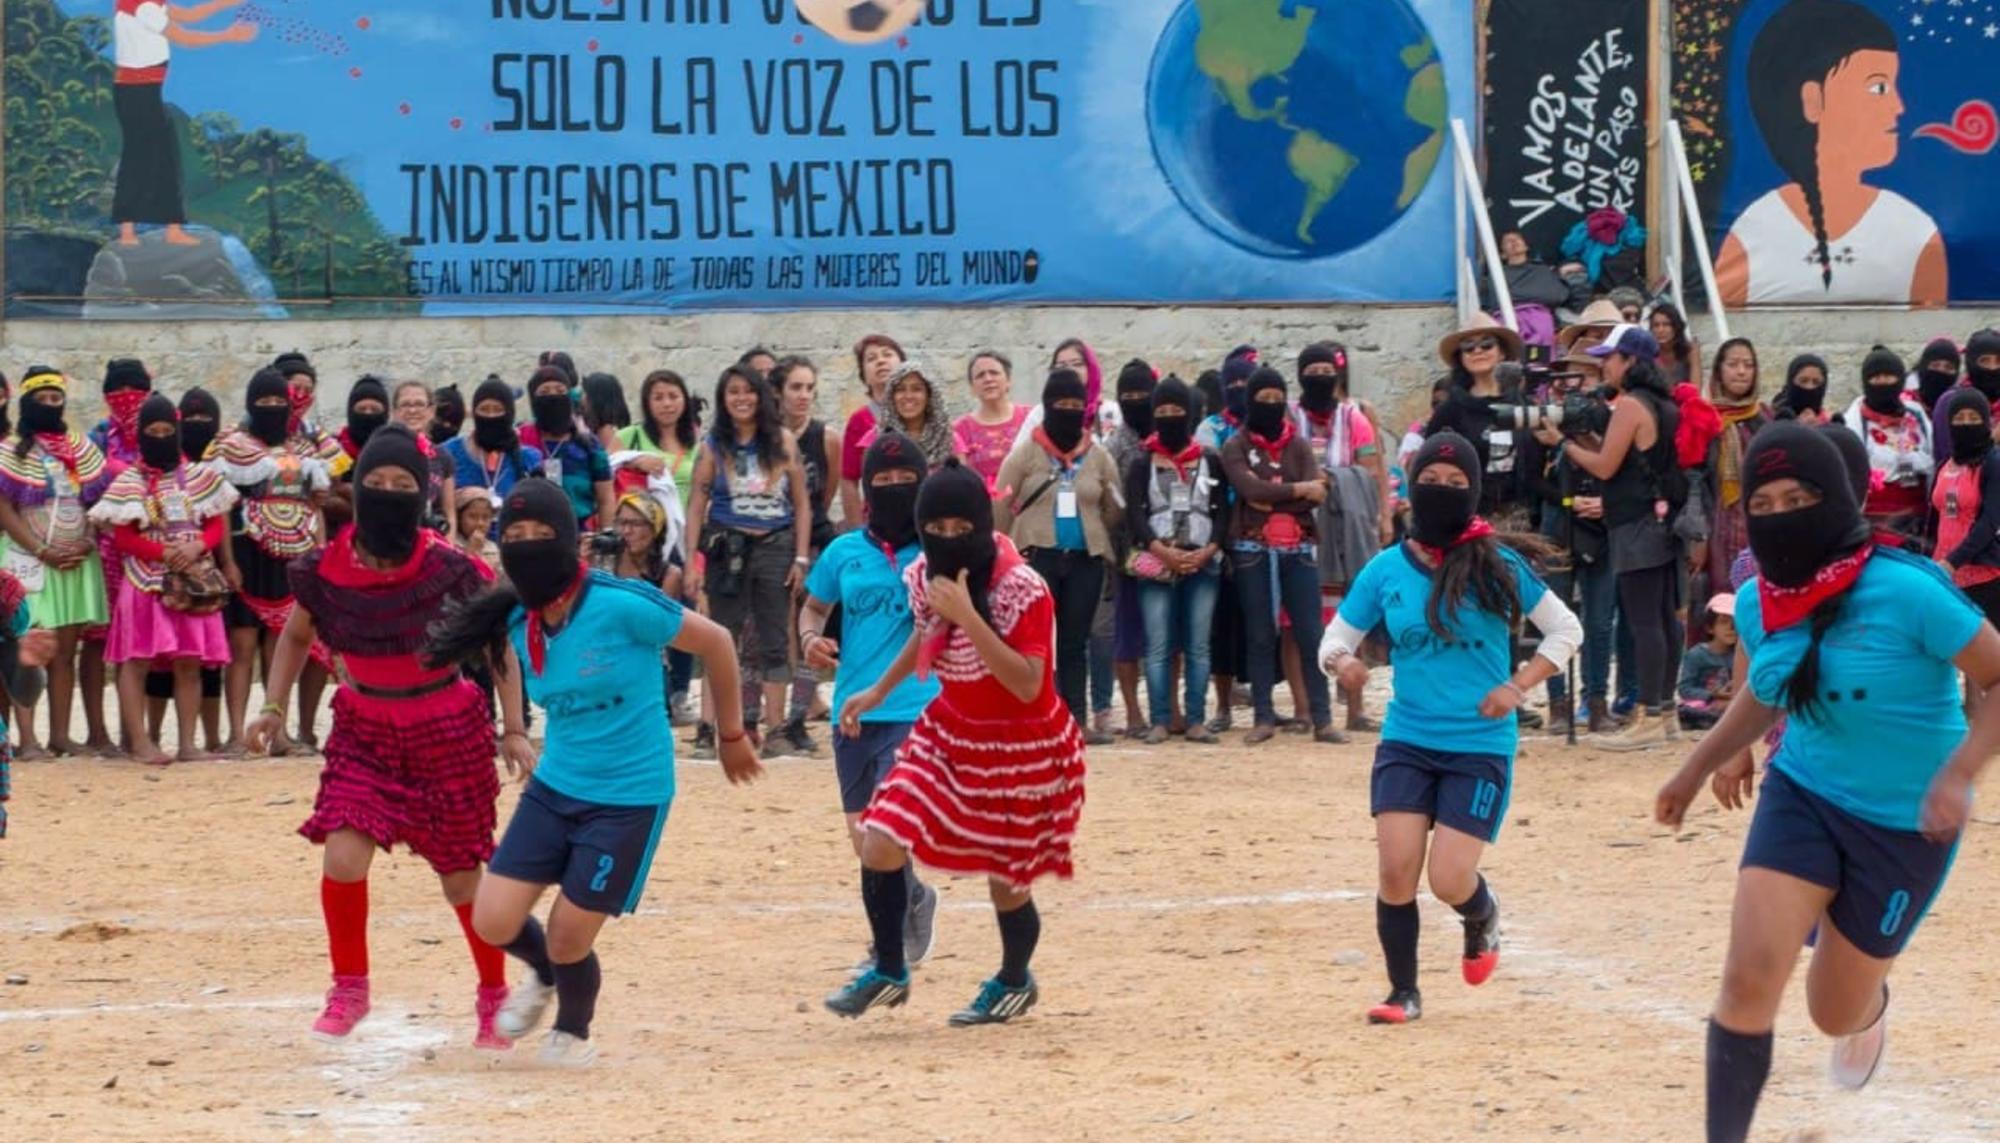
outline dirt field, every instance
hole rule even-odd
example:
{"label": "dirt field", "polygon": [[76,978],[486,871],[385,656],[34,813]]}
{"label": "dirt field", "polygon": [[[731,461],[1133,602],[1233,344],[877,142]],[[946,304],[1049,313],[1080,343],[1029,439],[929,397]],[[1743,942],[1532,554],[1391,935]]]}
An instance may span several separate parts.
{"label": "dirt field", "polygon": [[[403,855],[378,862],[372,881],[375,1009],[348,1046],[324,1047],[305,1035],[326,983],[315,849],[293,833],[312,799],[317,763],[308,759],[188,764],[157,771],[120,761],[17,765],[12,833],[0,854],[0,1134],[9,1139],[465,1138],[908,1139],[1699,1139],[1703,1029],[1722,954],[1743,816],[1725,816],[1705,797],[1679,839],[1649,823],[1651,795],[1675,757],[1615,758],[1534,741],[1523,754],[1508,827],[1485,865],[1504,907],[1501,972],[1476,992],[1459,982],[1456,918],[1425,899],[1425,1019],[1406,1029],[1369,1028],[1361,1013],[1386,992],[1373,927],[1374,854],[1365,783],[1372,744],[1317,749],[1288,737],[1252,752],[1236,736],[1219,749],[1117,747],[1094,751],[1077,881],[1043,886],[1042,1006],[1017,1026],[959,1032],[943,1023],[997,964],[997,939],[980,883],[948,884],[936,956],[919,971],[910,1005],[846,1024],[819,1008],[866,943],[853,862],[841,833],[830,762],[778,762],[763,785],[731,790],[714,767],[689,763],[641,914],[606,928],[597,1070],[574,1075],[533,1071],[531,1044],[502,1055],[472,1050],[472,966],[427,868]],[[1861,1096],[1832,1090],[1795,979],[1757,1137],[1927,1141],[2000,1138],[2000,986],[1992,936],[2000,922],[2000,858],[1992,825],[1974,827],[1945,894],[1900,966],[1886,1072]]]}

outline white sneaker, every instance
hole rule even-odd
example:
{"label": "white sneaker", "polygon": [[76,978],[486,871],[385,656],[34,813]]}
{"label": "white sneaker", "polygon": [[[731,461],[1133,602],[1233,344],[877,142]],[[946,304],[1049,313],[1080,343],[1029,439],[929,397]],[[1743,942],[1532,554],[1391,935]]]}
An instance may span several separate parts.
{"label": "white sneaker", "polygon": [[546,1067],[567,1068],[585,1068],[593,1064],[597,1057],[597,1049],[592,1042],[561,1031],[553,1031],[543,1040],[538,1057],[539,1064]]}
{"label": "white sneaker", "polygon": [[512,1040],[524,1039],[539,1024],[555,994],[555,985],[542,983],[531,970],[524,980],[512,988],[495,1018],[495,1026],[501,1034]]}
{"label": "white sneaker", "polygon": [[1867,1085],[1879,1069],[1885,1054],[1886,1038],[1887,996],[1885,991],[1883,1008],[1877,1019],[1868,1029],[1836,1038],[1829,1063],[1829,1077],[1835,1085],[1847,1090],[1858,1090]]}

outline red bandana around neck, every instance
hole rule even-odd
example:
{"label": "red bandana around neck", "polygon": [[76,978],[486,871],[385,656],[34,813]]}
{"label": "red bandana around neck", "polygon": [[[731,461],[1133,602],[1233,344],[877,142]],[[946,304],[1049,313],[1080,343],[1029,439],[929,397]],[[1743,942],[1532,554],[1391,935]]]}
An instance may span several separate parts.
{"label": "red bandana around neck", "polygon": [[1177,453],[1167,448],[1155,433],[1146,437],[1141,444],[1147,451],[1172,463],[1181,480],[1185,482],[1190,478],[1190,466],[1197,465],[1203,454],[1202,446],[1191,439],[1186,448]]}
{"label": "red bandana around neck", "polygon": [[1441,565],[1449,551],[1470,542],[1494,535],[1496,531],[1484,517],[1475,516],[1458,537],[1445,547],[1434,547],[1413,539],[1410,542],[1431,559],[1434,565]]}
{"label": "red bandana around neck", "polygon": [[1032,435],[1036,441],[1051,458],[1067,466],[1073,464],[1092,446],[1092,435],[1086,430],[1082,435],[1073,451],[1065,452],[1056,446],[1041,427],[1037,427]]}
{"label": "red bandana around neck", "polygon": [[1294,420],[1288,416],[1283,420],[1281,431],[1276,439],[1268,439],[1249,429],[1244,429],[1244,433],[1251,444],[1264,452],[1275,461],[1281,457],[1283,451],[1296,434],[1296,428]]}
{"label": "red bandana around neck", "polygon": [[74,441],[67,432],[34,434],[36,442],[48,455],[61,463],[68,471],[73,479],[78,475],[78,459]]}
{"label": "red bandana around neck", "polygon": [[538,609],[527,609],[527,625],[526,640],[529,652],[531,670],[538,676],[542,674],[546,656],[546,621],[543,615],[548,609],[573,602],[577,598],[589,576],[590,570],[588,564],[579,560],[577,577],[565,592],[546,607]]}
{"label": "red bandana around neck", "polygon": [[1851,588],[1876,550],[1876,545],[1871,541],[1849,555],[1834,560],[1823,567],[1806,584],[1796,587],[1779,587],[1760,575],[1757,581],[1764,629],[1767,633],[1780,631],[1804,621],[1819,605]]}

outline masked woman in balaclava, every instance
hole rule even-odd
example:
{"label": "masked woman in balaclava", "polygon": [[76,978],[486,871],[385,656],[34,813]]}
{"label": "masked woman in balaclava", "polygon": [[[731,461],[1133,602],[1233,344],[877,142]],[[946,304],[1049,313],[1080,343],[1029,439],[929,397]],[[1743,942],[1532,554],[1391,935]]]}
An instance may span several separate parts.
{"label": "masked woman in balaclava", "polygon": [[[223,571],[235,593],[223,612],[231,646],[231,660],[224,680],[231,734],[225,753],[242,749],[251,682],[261,658],[268,680],[273,645],[294,607],[288,570],[290,562],[322,543],[322,508],[332,481],[331,464],[342,452],[335,438],[310,433],[285,377],[270,367],[253,375],[246,390],[246,420],[215,443],[211,460],[241,496],[232,517],[232,540],[221,549]],[[301,709],[315,709],[325,674],[322,652],[301,681]],[[273,749],[284,750],[287,742],[281,737]]]}
{"label": "masked woman in balaclava", "polygon": [[[1802,944],[1817,927],[1806,991],[1814,1025],[1835,1039],[1830,1072],[1837,1085],[1854,1090],[1869,1082],[1882,1059],[1890,994],[1886,977],[1941,890],[1970,811],[1973,785],[2000,744],[2000,636],[1934,562],[1874,543],[1835,443],[1803,426],[1775,425],[1759,434],[1745,460],[1749,540],[1760,574],[1737,593],[1736,620],[1748,677],[1722,718],[1657,796],[1655,818],[1676,830],[1708,774],[1752,745],[1782,715],[1787,724],[1755,805],[1739,869],[1723,981],[1707,1030],[1707,1133],[1710,1140],[1745,1139],[1772,1063],[1774,1023]],[[1969,728],[1958,687],[1961,671],[1979,698]]]}
{"label": "masked woman in balaclava", "polygon": [[[22,582],[38,626],[56,631],[57,647],[48,669],[49,750],[61,754],[79,750],[69,736],[71,707],[76,686],[78,645],[85,631],[108,621],[102,560],[86,511],[107,489],[113,476],[99,447],[66,423],[67,378],[48,366],[32,366],[21,381],[19,419],[15,432],[0,440],[0,527],[7,534],[3,565]],[[91,742],[106,745],[102,688],[84,688],[85,713]],[[32,710],[19,711],[20,757],[27,759],[47,757],[34,735]]]}
{"label": "masked woman in balaclava", "polygon": [[[1415,897],[1426,866],[1433,895],[1459,913],[1464,931],[1463,980],[1477,987],[1492,976],[1499,959],[1498,904],[1478,868],[1484,849],[1496,840],[1506,812],[1519,735],[1516,711],[1532,688],[1557,674],[1582,639],[1580,622],[1519,555],[1499,543],[1490,524],[1477,515],[1484,466],[1474,445],[1454,432],[1429,436],[1410,467],[1411,539],[1378,555],[1364,567],[1320,643],[1319,660],[1344,685],[1361,686],[1369,674],[1356,649],[1371,630],[1383,625],[1396,655],[1395,678],[1371,777],[1371,805],[1380,855],[1376,924],[1390,979],[1391,995],[1367,1014],[1372,1023],[1403,1024],[1422,1015],[1417,972],[1420,917]],[[1535,657],[1517,669],[1510,659],[1513,633],[1524,618],[1543,635]]]}
{"label": "masked woman in balaclava", "polygon": [[[502,757],[526,786],[477,894],[473,931],[530,967],[495,1020],[500,1034],[518,1040],[534,1030],[554,1000],[554,1030],[543,1040],[538,1059],[546,1066],[585,1067],[597,1058],[591,1030],[603,976],[593,947],[605,920],[636,908],[676,791],[673,741],[659,671],[665,649],[676,646],[701,658],[717,711],[719,763],[731,782],[747,782],[762,773],[742,719],[738,670],[730,631],[682,607],[652,585],[584,567],[576,519],[566,496],[548,481],[528,479],[506,496],[500,518],[503,583],[452,612],[431,638],[424,661],[442,668],[484,657],[497,681],[503,713]],[[526,735],[525,700],[547,712],[545,740],[539,756]],[[532,914],[549,887],[558,888],[546,929]]]}
{"label": "masked woman in balaclava", "polygon": [[912,985],[903,936],[910,895],[904,868],[911,859],[958,875],[985,875],[1001,932],[1001,968],[949,1022],[956,1027],[1002,1023],[1029,1012],[1040,993],[1028,966],[1040,937],[1040,918],[1030,888],[1043,875],[1072,876],[1071,850],[1084,799],[1084,746],[1079,727],[1054,685],[1056,603],[1047,584],[995,528],[994,507],[983,478],[954,458],[924,480],[915,505],[923,557],[903,572],[914,629],[876,683],[844,701],[840,715],[842,733],[859,734],[863,718],[893,696],[912,671],[939,678],[940,694],[925,706],[861,817],[862,898],[874,937],[874,965],[824,1001],[828,1009],[847,1018],[907,1001]]}
{"label": "masked woman in balaclava", "polygon": [[[913,627],[902,573],[920,557],[916,512],[917,494],[929,467],[917,441],[891,429],[877,436],[864,453],[860,478],[868,511],[864,527],[836,536],[809,573],[799,623],[799,644],[809,666],[834,673],[833,710],[883,675],[909,637]],[[855,734],[836,727],[833,740],[836,777],[849,837],[858,858],[863,844],[858,821],[922,710],[939,693],[937,680],[908,676],[880,704],[858,718]],[[914,862],[903,866],[909,881],[907,923],[904,930],[905,963],[914,965],[929,956],[939,894],[916,879]],[[835,606],[843,608],[843,629],[837,638],[827,635],[827,624]],[[873,949],[860,969],[873,967]]]}
{"label": "masked woman in balaclava", "polygon": [[194,761],[202,669],[226,665],[230,651],[220,612],[224,597],[198,597],[185,586],[221,587],[214,553],[226,539],[227,517],[239,494],[210,464],[188,461],[183,454],[178,411],[172,399],[155,393],[143,403],[137,414],[138,461],[116,477],[90,517],[108,535],[115,554],[110,587],[115,604],[105,650],[106,660],[117,668],[120,707],[132,755],[141,761],[163,765],[171,760],[146,725],[145,678],[156,660],[170,663],[179,729],[179,761]]}
{"label": "masked woman in balaclava", "polygon": [[443,619],[449,605],[471,599],[485,589],[491,573],[422,523],[429,468],[416,436],[398,424],[375,429],[354,463],[355,518],[326,544],[292,561],[287,571],[297,600],[279,640],[267,687],[268,701],[246,732],[246,745],[255,752],[283,735],[286,702],[316,643],[339,657],[341,670],[314,811],[298,832],[322,848],[321,898],[333,976],[325,1007],[311,1029],[318,1039],[345,1039],[371,1010],[368,877],[375,853],[401,844],[429,863],[458,919],[478,971],[476,1048],[507,1048],[493,1024],[507,993],[502,955],[473,932],[470,911],[484,861],[492,854],[499,788],[487,705],[479,689],[453,666],[435,669],[418,662],[430,625]]}

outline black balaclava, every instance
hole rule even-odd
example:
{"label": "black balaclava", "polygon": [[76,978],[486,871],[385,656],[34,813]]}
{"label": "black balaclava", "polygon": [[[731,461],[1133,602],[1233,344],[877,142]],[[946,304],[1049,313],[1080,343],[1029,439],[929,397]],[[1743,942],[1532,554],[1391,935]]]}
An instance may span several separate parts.
{"label": "black balaclava", "polygon": [[[1191,391],[1185,382],[1172,374],[1158,383],[1152,394],[1151,405],[1153,428],[1161,446],[1175,454],[1183,452],[1192,441],[1194,421]],[[1157,410],[1164,405],[1175,405],[1184,411],[1178,414],[1161,415]]]}
{"label": "black balaclava", "polygon": [[[285,377],[272,367],[257,371],[246,390],[247,419],[246,424],[250,434],[269,446],[283,445],[289,434],[288,428],[291,415],[289,388]],[[258,400],[274,396],[284,398],[287,403],[282,406],[259,406]]]}
{"label": "black balaclava", "polygon": [[28,381],[46,374],[60,375],[59,371],[44,365],[30,366],[24,375],[20,401],[19,424],[23,436],[63,433],[67,431],[64,415],[67,401],[66,384],[56,389],[64,398],[63,402],[53,405],[47,405],[37,400],[42,388],[27,389]]}
{"label": "black balaclava", "polygon": [[581,567],[578,522],[568,497],[555,483],[539,478],[523,479],[510,490],[504,501],[498,525],[503,536],[507,527],[516,521],[531,520],[547,524],[555,530],[554,538],[511,542],[503,540],[499,545],[502,569],[526,608],[536,611],[558,600],[576,581]]}
{"label": "black balaclava", "polygon": [[[1991,405],[1978,390],[1963,388],[1951,392],[1945,399],[1945,423],[1950,436],[1952,458],[1962,465],[1968,466],[1980,463],[1993,446],[1991,420]],[[1955,415],[1967,409],[1976,411],[1981,418],[1977,425],[1962,425],[1954,422]]]}
{"label": "black balaclava", "polygon": [[[891,430],[878,435],[865,452],[862,467],[862,483],[867,510],[868,531],[880,542],[898,551],[917,540],[916,507],[918,491],[929,467],[919,446],[904,434]],[[877,473],[899,469],[913,472],[917,479],[912,482],[876,486],[872,480]]]}
{"label": "black balaclava", "polygon": [[1885,347],[1876,345],[1864,359],[1861,376],[1864,403],[1868,409],[1882,415],[1894,415],[1903,411],[1902,396],[1907,371],[1900,356]]}
{"label": "black balaclava", "polygon": [[[356,534],[365,550],[373,556],[401,564],[415,552],[427,502],[425,491],[429,470],[416,436],[403,425],[385,425],[371,433],[353,468],[353,481]],[[409,492],[370,488],[363,479],[376,468],[401,467],[415,478],[419,490]]]}
{"label": "black balaclava", "polygon": [[1087,403],[1087,387],[1082,377],[1074,370],[1058,369],[1051,373],[1045,385],[1042,397],[1043,415],[1043,430],[1053,444],[1064,453],[1074,452],[1083,439],[1086,413],[1084,409],[1062,409],[1055,407],[1058,400],[1073,398]]}
{"label": "black balaclava", "polygon": [[[961,570],[967,573],[967,587],[980,614],[990,619],[987,600],[993,571],[998,555],[991,496],[982,477],[953,457],[925,478],[916,499],[916,512],[928,576],[956,580]],[[923,524],[948,517],[969,520],[972,529],[963,535],[946,538],[920,530]],[[1075,377],[1074,371],[1057,371]]]}
{"label": "black balaclava", "polygon": [[191,461],[202,460],[219,431],[221,413],[219,402],[202,388],[196,387],[184,394],[179,403],[180,437],[184,455]]}
{"label": "black balaclava", "polygon": [[[1282,375],[1270,367],[1259,367],[1247,380],[1244,391],[1246,395],[1244,418],[1244,429],[1268,441],[1276,441],[1282,433],[1289,411],[1288,405],[1282,398],[1286,387]],[[1257,398],[1260,392],[1275,389],[1282,397],[1275,403],[1260,402]]]}
{"label": "black balaclava", "polygon": [[565,351],[552,350],[543,352],[538,359],[538,366],[554,368],[563,374],[567,388],[575,389],[580,385],[581,375],[571,355]]}
{"label": "black balaclava", "polygon": [[434,415],[427,434],[434,445],[442,445],[457,437],[462,430],[467,414],[466,404],[457,383],[438,387],[433,393]]}
{"label": "black balaclava", "polygon": [[551,365],[546,365],[537,369],[531,378],[528,387],[532,419],[539,432],[545,435],[566,436],[574,430],[575,417],[573,404],[566,387],[563,393],[539,393],[538,389],[552,381],[562,381],[567,387],[569,379],[562,369]]}
{"label": "black balaclava", "polygon": [[1247,392],[1246,386],[1249,378],[1257,369],[1255,350],[1244,351],[1242,347],[1225,362],[1221,372],[1223,412],[1241,424],[1246,412]]}
{"label": "black balaclava", "polygon": [[1816,367],[1829,384],[1831,378],[1823,359],[1814,354],[1803,354],[1794,358],[1787,367],[1785,386],[1778,401],[1792,413],[1818,412],[1823,409],[1826,385],[1813,389],[1796,387],[1794,380],[1800,371],[1809,367]]}
{"label": "black balaclava", "polygon": [[[489,378],[476,388],[472,404],[474,426],[471,440],[482,449],[491,452],[503,452],[513,449],[519,443],[515,425],[515,397],[512,388],[497,378]],[[476,413],[477,407],[489,400],[495,400],[501,403],[508,411],[497,416],[483,416]]]}
{"label": "black balaclava", "polygon": [[152,380],[142,361],[135,358],[119,358],[108,362],[102,384],[102,390],[107,396],[114,392],[129,390],[144,392],[151,392]]}
{"label": "black balaclava", "polygon": [[[1427,438],[1410,463],[1408,488],[1412,517],[1411,535],[1418,543],[1437,549],[1447,548],[1457,541],[1475,517],[1482,489],[1482,470],[1477,451],[1467,439],[1454,432],[1443,431]],[[1440,484],[1424,484],[1417,479],[1431,464],[1447,464],[1459,469],[1467,478],[1468,486],[1462,489]]]}
{"label": "black balaclava", "polygon": [[1835,445],[1847,473],[1849,490],[1856,504],[1864,507],[1872,480],[1872,474],[1867,447],[1860,437],[1841,420],[1837,419],[1821,424],[1820,429]]}
{"label": "black balaclava", "polygon": [[[366,375],[355,382],[348,395],[346,405],[347,426],[350,439],[357,449],[364,448],[373,433],[389,422],[387,385],[375,375]],[[371,398],[382,405],[381,411],[373,414],[358,414],[355,410],[357,404]]]}
{"label": "black balaclava", "polygon": [[1195,392],[1201,399],[1200,407],[1189,407],[1190,419],[1197,424],[1208,416],[1221,414],[1224,408],[1224,400],[1221,371],[1209,368],[1198,375],[1193,387]]}
{"label": "black balaclava", "polygon": [[[137,414],[138,442],[141,459],[147,466],[162,472],[171,472],[179,466],[183,459],[179,415],[173,401],[163,394],[155,393],[143,402]],[[152,424],[162,422],[174,426],[174,433],[165,437],[154,437],[144,431]]]}
{"label": "black balaclava", "polygon": [[1747,516],[1748,540],[1761,576],[1775,587],[1794,588],[1807,585],[1822,568],[1865,543],[1870,531],[1854,498],[1849,473],[1838,447],[1826,434],[1801,425],[1780,422],[1763,428],[1753,439],[1743,461],[1743,497],[1746,502],[1764,485],[1785,478],[1795,478],[1821,495],[1819,504],[1785,513]]}
{"label": "black balaclava", "polygon": [[1126,424],[1138,438],[1143,439],[1153,432],[1151,396],[1157,384],[1157,374],[1149,364],[1139,359],[1133,359],[1122,368],[1117,378],[1115,391],[1120,411]]}
{"label": "black balaclava", "polygon": [[[1321,417],[1329,415],[1336,406],[1340,393],[1346,386],[1348,371],[1348,358],[1345,349],[1337,343],[1319,342],[1308,346],[1299,353],[1297,364],[1301,396],[1300,406]],[[1308,375],[1306,371],[1308,366],[1331,365],[1336,369],[1333,374]]]}
{"label": "black balaclava", "polygon": [[1980,356],[2000,353],[2000,332],[1989,328],[1978,331],[1969,338],[1964,351],[1965,372],[1970,385],[1985,394],[1989,401],[2000,402],[2000,370],[1981,370],[1976,363]]}
{"label": "black balaclava", "polygon": [[[1948,391],[1957,385],[1962,363],[1958,346],[1949,338],[1939,337],[1926,344],[1919,357],[1917,367],[1919,399],[1926,411],[1932,410]],[[1949,366],[1948,372],[1932,368],[1938,362]]]}

